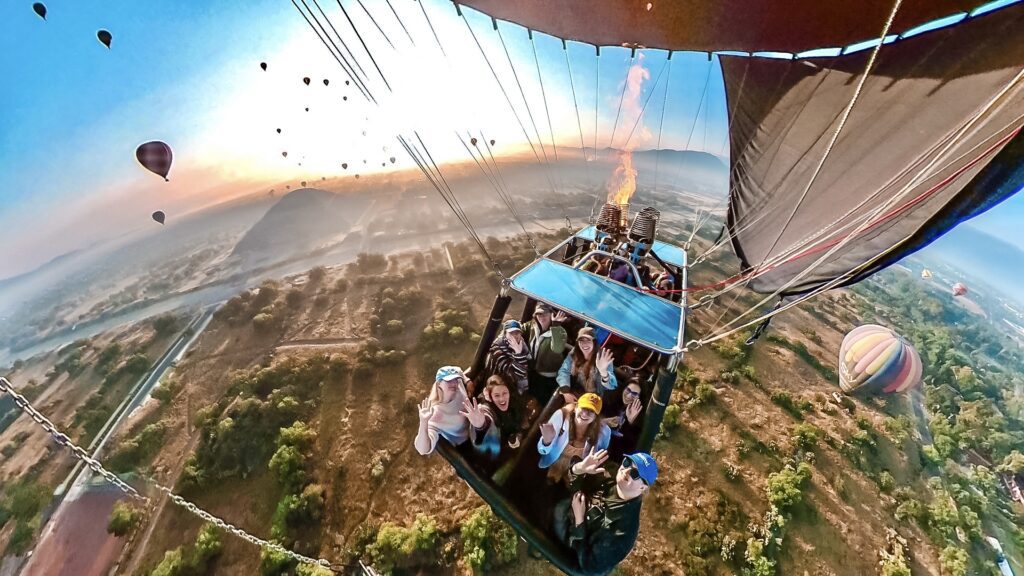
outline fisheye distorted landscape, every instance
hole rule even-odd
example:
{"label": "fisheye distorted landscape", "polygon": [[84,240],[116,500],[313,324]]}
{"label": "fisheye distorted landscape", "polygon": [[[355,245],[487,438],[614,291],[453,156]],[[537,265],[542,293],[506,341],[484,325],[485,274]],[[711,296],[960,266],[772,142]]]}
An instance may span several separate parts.
{"label": "fisheye distorted landscape", "polygon": [[545,0],[312,0],[203,3],[17,2],[0,6],[0,229],[0,575],[614,574],[1024,575],[1024,138],[1024,3],[1007,0],[904,0],[900,2]]}

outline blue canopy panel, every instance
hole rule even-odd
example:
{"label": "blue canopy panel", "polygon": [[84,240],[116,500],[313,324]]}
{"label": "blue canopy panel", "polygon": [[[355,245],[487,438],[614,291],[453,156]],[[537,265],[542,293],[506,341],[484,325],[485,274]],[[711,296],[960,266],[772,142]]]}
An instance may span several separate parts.
{"label": "blue canopy panel", "polygon": [[[679,267],[686,267],[686,255],[683,249],[659,240],[655,240],[652,247],[652,251],[664,262]],[[589,226],[575,233],[575,236],[587,240],[594,241],[596,237],[596,231],[594,226]]]}
{"label": "blue canopy panel", "polygon": [[512,287],[527,296],[573,314],[636,343],[663,353],[673,353],[673,349],[681,345],[683,310],[678,304],[652,294],[643,292],[615,281],[547,259],[539,259],[512,277]]}

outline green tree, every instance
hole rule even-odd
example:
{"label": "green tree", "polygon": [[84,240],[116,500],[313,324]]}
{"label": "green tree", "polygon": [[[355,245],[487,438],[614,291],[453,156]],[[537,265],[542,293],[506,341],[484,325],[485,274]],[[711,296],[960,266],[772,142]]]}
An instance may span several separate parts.
{"label": "green tree", "polygon": [[821,432],[817,427],[807,423],[801,423],[793,427],[793,440],[795,445],[802,450],[807,451],[811,451],[815,449]]}
{"label": "green tree", "polygon": [[411,527],[407,528],[390,523],[383,524],[378,531],[374,542],[368,548],[374,567],[383,573],[390,573],[398,569],[406,569],[431,565],[436,561],[440,536],[436,523],[433,519],[423,514],[419,514]]}
{"label": "green tree", "polygon": [[118,537],[123,537],[133,529],[137,525],[141,518],[141,512],[134,506],[129,503],[122,500],[115,503],[110,515],[107,528],[108,533],[112,534]]}
{"label": "green tree", "polygon": [[802,461],[796,468],[788,465],[778,472],[768,475],[767,493],[769,502],[781,511],[785,511],[799,504],[802,500],[802,490],[807,485],[812,473],[810,465]]}
{"label": "green tree", "polygon": [[998,467],[997,470],[1002,473],[1013,474],[1018,475],[1024,473],[1024,455],[1018,450],[1014,450],[1006,456]]}
{"label": "green tree", "polygon": [[967,572],[969,558],[967,552],[963,549],[955,545],[949,545],[942,550],[940,554],[940,562],[944,574],[951,576],[965,576]]}
{"label": "green tree", "polygon": [[463,559],[475,573],[485,573],[491,571],[516,559],[518,548],[518,539],[514,530],[495,516],[489,506],[480,506],[460,524],[460,533],[463,549]]}

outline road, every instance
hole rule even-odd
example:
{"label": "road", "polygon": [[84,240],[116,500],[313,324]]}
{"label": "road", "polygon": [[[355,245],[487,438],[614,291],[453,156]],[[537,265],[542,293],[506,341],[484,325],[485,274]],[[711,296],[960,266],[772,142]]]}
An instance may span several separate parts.
{"label": "road", "polygon": [[[108,483],[97,487],[92,481],[93,471],[79,462],[55,493],[56,503],[55,511],[44,527],[38,543],[23,572],[27,576],[51,574],[73,574],[84,576],[100,576],[107,573],[121,551],[121,540],[101,529],[114,504],[124,496]],[[88,448],[91,458],[100,459],[110,440],[130,414],[142,404],[162,378],[185,353],[211,321],[216,305],[201,311],[155,363],[149,372],[140,379],[116,409]]]}

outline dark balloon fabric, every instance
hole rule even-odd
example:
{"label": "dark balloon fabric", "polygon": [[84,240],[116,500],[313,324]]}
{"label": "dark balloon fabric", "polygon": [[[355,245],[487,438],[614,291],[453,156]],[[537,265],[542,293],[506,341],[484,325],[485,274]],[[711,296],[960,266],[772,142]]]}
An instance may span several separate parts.
{"label": "dark balloon fabric", "polygon": [[172,163],[173,154],[171,148],[165,143],[161,141],[153,141],[142,144],[136,149],[136,157],[140,164],[148,170],[167,179]]}
{"label": "dark balloon fabric", "polygon": [[[847,45],[878,37],[893,7],[893,0],[862,0],[855,2],[805,0],[651,0],[651,9],[647,11],[645,1],[542,0],[460,0],[460,4],[471,7],[495,18],[508,21],[561,38],[602,46],[638,46],[675,50],[720,51],[726,50],[799,52],[813,49]],[[896,33],[933,20],[973,9],[984,0],[903,0],[891,28]]]}
{"label": "dark balloon fabric", "polygon": [[111,47],[112,37],[111,33],[109,31],[100,29],[97,33],[97,37],[100,42],[105,45],[108,49]]}
{"label": "dark balloon fabric", "polygon": [[165,223],[165,213],[162,211],[157,211],[152,214],[152,219],[162,225]]}
{"label": "dark balloon fabric", "polygon": [[957,224],[1001,201],[1024,185],[1023,140],[1016,136],[1024,119],[1024,94],[1014,80],[1024,64],[1024,38],[1014,32],[1024,26],[1024,5],[1017,5],[946,28],[883,46],[844,128],[805,197],[805,191],[866,66],[870,50],[833,58],[806,60],[722,57],[731,129],[731,191],[727,221],[734,248],[745,270],[759,269],[749,286],[757,292],[799,295],[835,280],[841,285],[856,282],[924,246]]}
{"label": "dark balloon fabric", "polygon": [[45,20],[47,12],[47,9],[45,5],[37,2],[33,4],[33,11],[41,18]]}

